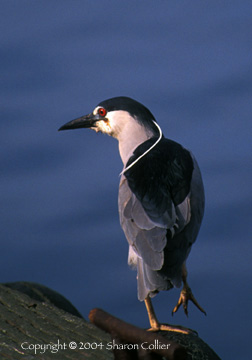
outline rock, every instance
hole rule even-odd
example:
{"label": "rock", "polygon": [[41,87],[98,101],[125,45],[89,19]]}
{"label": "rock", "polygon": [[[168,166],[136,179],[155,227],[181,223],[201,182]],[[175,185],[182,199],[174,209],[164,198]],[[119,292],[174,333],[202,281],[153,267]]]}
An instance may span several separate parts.
{"label": "rock", "polygon": [[[91,319],[103,329],[113,332],[112,337],[109,334],[83,319],[77,309],[66,299],[56,292],[40,284],[23,282],[0,284],[0,359],[49,360],[70,360],[87,359],[91,360],[130,359],[150,359],[164,359],[162,351],[154,355],[146,351],[117,351],[111,352],[112,338],[119,344],[124,344],[128,337],[132,343],[137,344],[141,341],[147,341],[152,342],[154,338],[150,337],[150,333],[119,320],[101,310],[95,309],[91,311]],[[167,353],[166,359],[180,359],[183,354],[183,359],[190,360],[221,360],[211,348],[198,337],[193,334],[187,335],[170,332],[160,332],[156,335],[152,334],[155,338],[160,340],[165,336],[164,343],[171,342],[173,351]],[[179,345],[183,346],[187,352],[186,358],[184,352]]]}
{"label": "rock", "polygon": [[166,332],[163,335],[165,338],[173,341],[181,345],[187,350],[187,354],[188,354],[187,360],[221,360],[217,354],[199,337],[192,334],[188,335],[175,333],[171,332]]}
{"label": "rock", "polygon": [[[22,359],[27,360],[39,359],[40,360],[67,360],[71,359],[76,360],[81,359],[98,360],[96,359],[106,360],[113,359],[113,354],[104,347],[96,350],[88,349],[89,345],[102,343],[105,344],[111,341],[110,336],[85,320],[59,308],[54,305],[49,300],[45,299],[49,289],[37,284],[31,284],[31,290],[28,283],[24,286],[15,282],[15,288],[21,288],[21,291],[14,290],[11,286],[0,285],[0,358],[5,360],[9,359],[16,360]],[[40,289],[39,297],[45,300],[41,302],[38,298],[35,289]],[[24,292],[32,294],[37,299],[27,296]],[[57,294],[57,304],[61,295]],[[41,290],[46,289],[46,296]],[[71,342],[73,349],[68,348]],[[50,294],[57,293],[49,291]]]}
{"label": "rock", "polygon": [[10,288],[21,292],[27,295],[31,298],[37,301],[41,302],[45,302],[53,305],[60,309],[61,309],[69,313],[78,317],[82,318],[82,316],[76,308],[64,297],[55,291],[50,289],[46,286],[31,282],[13,282],[11,283],[2,284]]}

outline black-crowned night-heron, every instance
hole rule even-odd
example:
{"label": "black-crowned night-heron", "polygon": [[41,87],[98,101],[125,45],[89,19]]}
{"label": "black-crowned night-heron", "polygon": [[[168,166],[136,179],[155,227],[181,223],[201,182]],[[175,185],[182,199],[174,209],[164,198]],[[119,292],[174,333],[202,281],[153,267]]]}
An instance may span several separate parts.
{"label": "black-crowned night-heron", "polygon": [[128,261],[129,265],[137,269],[138,295],[139,300],[145,302],[152,330],[168,330],[188,332],[169,325],[160,324],[155,315],[150,298],[163,290],[168,290],[174,287],[180,287],[183,281],[183,287],[177,305],[173,308],[173,313],[177,311],[182,303],[186,315],[188,314],[187,305],[190,299],[204,314],[205,312],[196,301],[187,282],[186,260],[199,231],[204,211],[204,190],[200,171],[197,162],[191,153],[176,142],[165,138],[152,113],[144,106],[138,102],[128,97],[116,97],[101,102],[91,113],[69,122],[58,130],[64,130],[80,128],[89,128],[115,137],[119,142],[119,151],[124,166],[121,176],[119,191],[119,212],[121,225],[129,244],[129,254]]}

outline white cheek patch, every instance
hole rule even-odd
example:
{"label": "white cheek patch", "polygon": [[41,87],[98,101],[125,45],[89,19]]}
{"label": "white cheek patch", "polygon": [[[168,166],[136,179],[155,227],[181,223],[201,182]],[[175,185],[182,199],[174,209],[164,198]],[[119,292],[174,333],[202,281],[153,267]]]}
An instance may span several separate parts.
{"label": "white cheek patch", "polygon": [[96,130],[97,132],[100,131],[104,133],[109,134],[111,133],[111,129],[110,124],[108,120],[107,121],[99,120],[101,121],[97,121],[96,126]]}

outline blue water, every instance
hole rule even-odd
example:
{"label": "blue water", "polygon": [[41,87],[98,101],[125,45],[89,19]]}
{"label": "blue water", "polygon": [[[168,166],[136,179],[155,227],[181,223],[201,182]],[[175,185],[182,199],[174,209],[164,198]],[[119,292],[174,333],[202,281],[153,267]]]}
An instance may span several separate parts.
{"label": "blue water", "polygon": [[188,320],[181,310],[171,320],[171,311],[179,296],[178,289],[160,294],[153,300],[160,320],[191,327],[213,348],[222,359],[250,359],[252,293],[251,286],[251,246],[252,120],[252,1],[151,1],[137,2],[58,0],[50,1],[2,0],[0,17],[1,115],[0,129],[1,143],[0,163],[1,199],[1,243],[0,282],[25,280],[39,282],[58,291],[69,299],[86,318],[92,308],[99,307],[127,321],[143,327],[149,326],[144,305],[137,300],[135,273],[127,268],[127,244],[119,224],[117,205],[117,192],[120,172],[122,168],[116,140],[87,130],[57,133],[57,129],[67,121],[90,112],[102,100],[115,96],[124,95],[132,97],[146,105],[155,116],[167,137],[174,139],[193,151],[202,169],[206,192],[206,212],[201,232],[188,260],[189,282],[197,299],[207,312],[206,318],[190,303]]}

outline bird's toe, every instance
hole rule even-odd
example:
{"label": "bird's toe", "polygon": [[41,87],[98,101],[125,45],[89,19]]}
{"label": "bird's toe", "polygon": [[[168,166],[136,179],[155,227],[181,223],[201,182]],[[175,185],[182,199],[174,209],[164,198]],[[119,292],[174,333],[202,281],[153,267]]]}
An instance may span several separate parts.
{"label": "bird's toe", "polygon": [[177,312],[182,303],[184,311],[186,315],[187,317],[188,315],[188,302],[189,300],[193,302],[196,307],[203,313],[206,315],[206,314],[205,310],[201,307],[195,298],[189,286],[184,286],[180,294],[180,296],[178,302],[174,308],[172,312],[172,316],[175,312]]}

